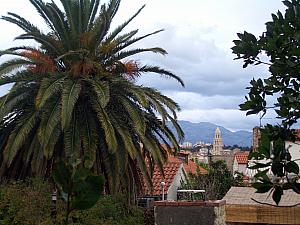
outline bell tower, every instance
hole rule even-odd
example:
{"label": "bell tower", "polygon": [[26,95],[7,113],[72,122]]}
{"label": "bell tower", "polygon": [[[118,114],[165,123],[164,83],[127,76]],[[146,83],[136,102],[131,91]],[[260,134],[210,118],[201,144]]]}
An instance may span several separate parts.
{"label": "bell tower", "polygon": [[215,155],[221,155],[221,151],[223,150],[223,145],[222,141],[221,132],[219,128],[220,127],[217,127],[215,133],[213,143],[213,147],[212,154]]}

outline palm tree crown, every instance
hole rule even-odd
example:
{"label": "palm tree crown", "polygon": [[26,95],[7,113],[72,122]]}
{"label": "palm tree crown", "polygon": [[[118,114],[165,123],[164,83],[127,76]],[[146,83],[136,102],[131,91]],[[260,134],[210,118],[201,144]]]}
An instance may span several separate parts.
{"label": "palm tree crown", "polygon": [[161,166],[168,156],[166,150],[160,146],[160,142],[178,147],[177,138],[165,124],[165,120],[170,120],[176,128],[178,137],[182,138],[183,134],[176,121],[176,112],[180,108],[175,102],[155,89],[139,85],[134,81],[140,75],[150,72],[173,78],[183,85],[182,80],[171,72],[157,66],[143,65],[134,60],[126,60],[126,58],[142,52],[152,52],[165,55],[166,51],[159,47],[127,49],[133,44],[160,31],[136,37],[138,29],[124,34],[120,32],[140,13],[144,6],[130,18],[111,32],[110,25],[120,5],[120,0],[111,0],[107,3],[100,5],[100,0],[60,0],[61,8],[54,2],[45,3],[41,0],[29,0],[49,28],[49,32],[45,33],[24,18],[11,12],[1,18],[16,25],[25,32],[15,39],[32,39],[39,43],[39,48],[27,46],[14,47],[0,52],[0,55],[13,55],[17,57],[0,64],[0,85],[13,83],[11,90],[0,99],[0,176],[5,177],[21,178],[32,175],[49,176],[53,163],[63,159],[73,164],[90,168],[105,175],[108,181],[107,185],[110,192],[117,192],[121,186],[131,191],[138,185],[138,170],[142,172],[149,182],[153,165],[157,164]]}

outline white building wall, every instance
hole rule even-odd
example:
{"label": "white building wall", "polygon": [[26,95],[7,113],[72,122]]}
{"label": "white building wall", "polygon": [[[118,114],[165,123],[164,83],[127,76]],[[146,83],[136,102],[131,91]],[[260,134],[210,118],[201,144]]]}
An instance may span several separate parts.
{"label": "white building wall", "polygon": [[248,164],[239,164],[238,167],[238,172],[245,174],[246,173],[247,165]]}
{"label": "white building wall", "polygon": [[[300,141],[296,141],[294,144],[294,142],[286,141],[285,144],[286,148],[288,148],[292,158],[292,160],[300,159]],[[298,160],[294,162],[296,162],[300,167],[300,160]]]}
{"label": "white building wall", "polygon": [[167,192],[167,200],[177,200],[177,189],[181,186],[181,182],[184,181],[185,181],[186,178],[185,178],[183,170],[183,164],[181,164],[181,165],[174,178],[174,179]]}
{"label": "white building wall", "polygon": [[236,159],[235,157],[233,164],[233,175],[236,171],[242,173],[245,175],[246,173],[247,168],[247,164],[238,164],[237,160]]}
{"label": "white building wall", "polygon": [[234,158],[233,167],[233,175],[237,170],[238,172],[239,167],[238,169],[238,164],[236,158]]}

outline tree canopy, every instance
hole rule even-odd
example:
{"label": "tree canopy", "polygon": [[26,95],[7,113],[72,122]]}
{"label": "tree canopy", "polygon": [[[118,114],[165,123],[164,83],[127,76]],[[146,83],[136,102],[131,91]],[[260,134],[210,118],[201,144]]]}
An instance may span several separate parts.
{"label": "tree canopy", "polygon": [[[250,83],[249,92],[245,102],[240,105],[241,110],[247,111],[247,115],[261,113],[265,114],[269,110],[276,110],[277,118],[281,119],[282,124],[275,126],[267,125],[262,133],[261,143],[258,151],[249,156],[259,159],[267,158],[271,160],[267,163],[257,163],[252,169],[262,169],[256,176],[258,182],[254,184],[258,192],[265,192],[272,191],[274,201],[278,204],[285,189],[291,189],[300,194],[299,172],[299,166],[291,156],[284,143],[285,140],[295,140],[291,126],[298,122],[300,115],[300,12],[300,0],[287,0],[282,3],[287,7],[283,15],[279,10],[276,14],[272,14],[272,20],[266,23],[266,30],[258,38],[248,32],[238,33],[239,40],[234,40],[233,53],[237,56],[235,59],[244,60],[244,69],[250,65],[256,65],[265,64],[269,69],[269,74],[267,78],[253,79]],[[267,175],[270,166],[274,176],[271,180]]]}
{"label": "tree canopy", "polygon": [[187,175],[187,181],[182,184],[181,188],[186,189],[201,189],[205,190],[205,198],[211,200],[222,199],[234,183],[234,180],[232,174],[228,169],[225,161],[219,160],[211,163],[207,169],[207,173],[201,174],[199,170],[195,174],[189,173]]}
{"label": "tree canopy", "polygon": [[[114,193],[121,189],[134,191],[138,185],[140,171],[150,184],[151,169],[156,163],[162,168],[163,163],[167,158],[167,150],[162,147],[160,142],[179,148],[177,140],[183,137],[183,133],[176,120],[176,112],[181,109],[173,100],[154,89],[137,84],[136,79],[143,74],[154,73],[177,80],[183,86],[183,81],[173,73],[155,65],[146,65],[132,57],[138,53],[147,52],[166,55],[166,51],[160,47],[140,48],[130,47],[135,43],[163,31],[159,30],[137,37],[138,31],[121,32],[141,11],[144,5],[132,16],[113,30],[110,29],[111,23],[120,5],[121,0],[111,0],[101,5],[99,0],[60,0],[58,5],[53,1],[29,0],[47,26],[46,32],[34,25],[31,21],[11,12],[0,18],[21,28],[24,33],[16,37],[17,40],[35,40],[39,47],[25,46],[14,47],[0,52],[0,56],[7,55],[15,56],[0,64],[0,85],[12,83],[13,87],[8,93],[0,98],[0,177],[23,178],[27,176],[49,176],[54,163],[60,160],[67,161],[73,165],[90,169],[106,177],[108,192]],[[176,128],[178,134],[173,134],[165,123],[169,119]]]}

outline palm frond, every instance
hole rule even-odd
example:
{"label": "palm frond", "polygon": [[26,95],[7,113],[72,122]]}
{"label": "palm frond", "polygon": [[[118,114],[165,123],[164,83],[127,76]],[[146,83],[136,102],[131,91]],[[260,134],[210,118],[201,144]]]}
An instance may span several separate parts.
{"label": "palm frond", "polygon": [[[28,94],[26,93],[20,93],[20,94],[15,96],[12,98],[8,100],[7,99],[3,101],[0,110],[0,121],[2,121],[9,113],[13,113],[13,110],[20,102],[28,97]],[[9,95],[5,96],[8,97],[9,97]]]}
{"label": "palm frond", "polygon": [[38,112],[33,112],[32,114],[22,118],[17,122],[21,125],[16,127],[16,128],[11,134],[9,138],[6,146],[3,153],[4,153],[4,159],[7,165],[9,166],[12,162],[18,151],[21,147],[28,137],[29,134],[34,127],[38,121]]}
{"label": "palm frond", "polygon": [[91,102],[93,109],[97,115],[97,117],[101,127],[102,128],[105,135],[105,139],[108,147],[108,150],[112,153],[114,153],[116,151],[117,147],[118,146],[114,128],[110,121],[109,117],[106,112],[102,107],[100,101],[97,99],[91,99]]}
{"label": "palm frond", "polygon": [[52,31],[54,31],[55,30],[53,25],[50,19],[45,11],[46,11],[46,4],[41,0],[29,0],[31,3],[36,9],[36,10],[44,20],[45,22]]}
{"label": "palm frond", "polygon": [[[143,5],[135,14],[122,24],[119,26],[109,35],[108,36],[104,42],[105,43],[112,41],[129,23],[144,9],[145,5]],[[136,31],[133,33],[135,34],[138,32]]]}
{"label": "palm frond", "polygon": [[8,16],[3,16],[0,18],[8,22],[15,24],[25,31],[26,32],[39,32],[39,29],[24,18],[14,13],[10,13],[9,11]]}
{"label": "palm frond", "polygon": [[73,163],[78,160],[80,159],[81,140],[80,135],[79,125],[79,121],[76,115],[76,112],[72,112],[74,113],[71,116],[71,121],[72,121],[68,127],[64,130],[64,150],[65,158],[70,161],[69,162]]}
{"label": "palm frond", "polygon": [[176,75],[169,71],[163,69],[157,66],[144,66],[139,69],[139,72],[143,72],[145,73],[150,72],[155,73],[173,78],[176,80],[184,87],[184,83],[182,79]]}
{"label": "palm frond", "polygon": [[141,53],[146,52],[151,52],[160,54],[164,55],[168,53],[164,50],[164,49],[156,47],[154,48],[134,49],[133,50],[123,51],[119,53],[115,56],[113,56],[113,60],[120,60],[125,58],[128,57]]}
{"label": "palm frond", "polygon": [[64,85],[65,81],[66,78],[64,77],[59,76],[53,79],[44,79],[41,83],[38,94],[37,93],[36,100],[36,106],[39,108],[43,107],[49,98],[56,94],[61,93],[63,85]]}
{"label": "palm frond", "polygon": [[70,122],[72,118],[73,111],[79,97],[81,90],[81,86],[79,81],[75,80],[67,80],[64,82],[64,86],[62,94],[62,104],[61,117],[62,129],[64,129],[70,125]]}
{"label": "palm frond", "polygon": [[[3,75],[6,75],[14,71],[16,71],[21,68],[23,67],[21,66],[33,64],[32,62],[27,60],[21,59],[13,59],[8,61],[7,61],[1,64],[0,67],[0,77],[3,78]],[[9,77],[11,77],[10,75]]]}
{"label": "palm frond", "polygon": [[116,53],[135,43],[150,36],[154,35],[163,31],[165,30],[161,29],[156,31],[155,31],[151,33],[147,34],[143,36],[142,36],[132,39],[129,40],[124,43],[120,44],[114,51],[114,53]]}
{"label": "palm frond", "polygon": [[51,37],[40,32],[28,32],[25,34],[20,35],[15,38],[17,40],[34,40],[43,45],[45,49],[46,49],[51,52],[55,53],[55,55],[62,55],[62,50],[63,50],[61,45],[59,45],[59,42]]}
{"label": "palm frond", "polygon": [[39,139],[42,146],[44,149],[49,143],[50,138],[55,130],[56,133],[57,131],[56,126],[60,125],[61,117],[60,119],[61,111],[61,101],[60,97],[55,97],[52,101],[48,103],[47,108],[46,110],[45,108],[41,116],[41,121],[39,130],[38,135],[39,133]]}
{"label": "palm frond", "polygon": [[97,133],[96,125],[96,121],[94,119],[93,115],[85,108],[81,111],[83,111],[81,115],[82,118],[80,122],[82,141],[83,148],[84,154],[83,158],[84,160],[84,166],[87,168],[92,168],[94,165],[96,158],[96,152],[98,144],[99,137]]}
{"label": "palm frond", "polygon": [[101,103],[101,107],[105,108],[109,100],[110,94],[109,86],[107,82],[101,82],[94,79],[92,79],[86,78],[85,81],[91,86],[93,91],[96,95],[96,98],[97,96],[99,102]]}
{"label": "palm frond", "polygon": [[128,114],[131,119],[131,121],[136,130],[140,133],[144,134],[145,132],[145,122],[144,118],[143,113],[139,108],[139,106],[133,104],[129,99],[123,98],[122,99],[122,104],[128,113]]}

